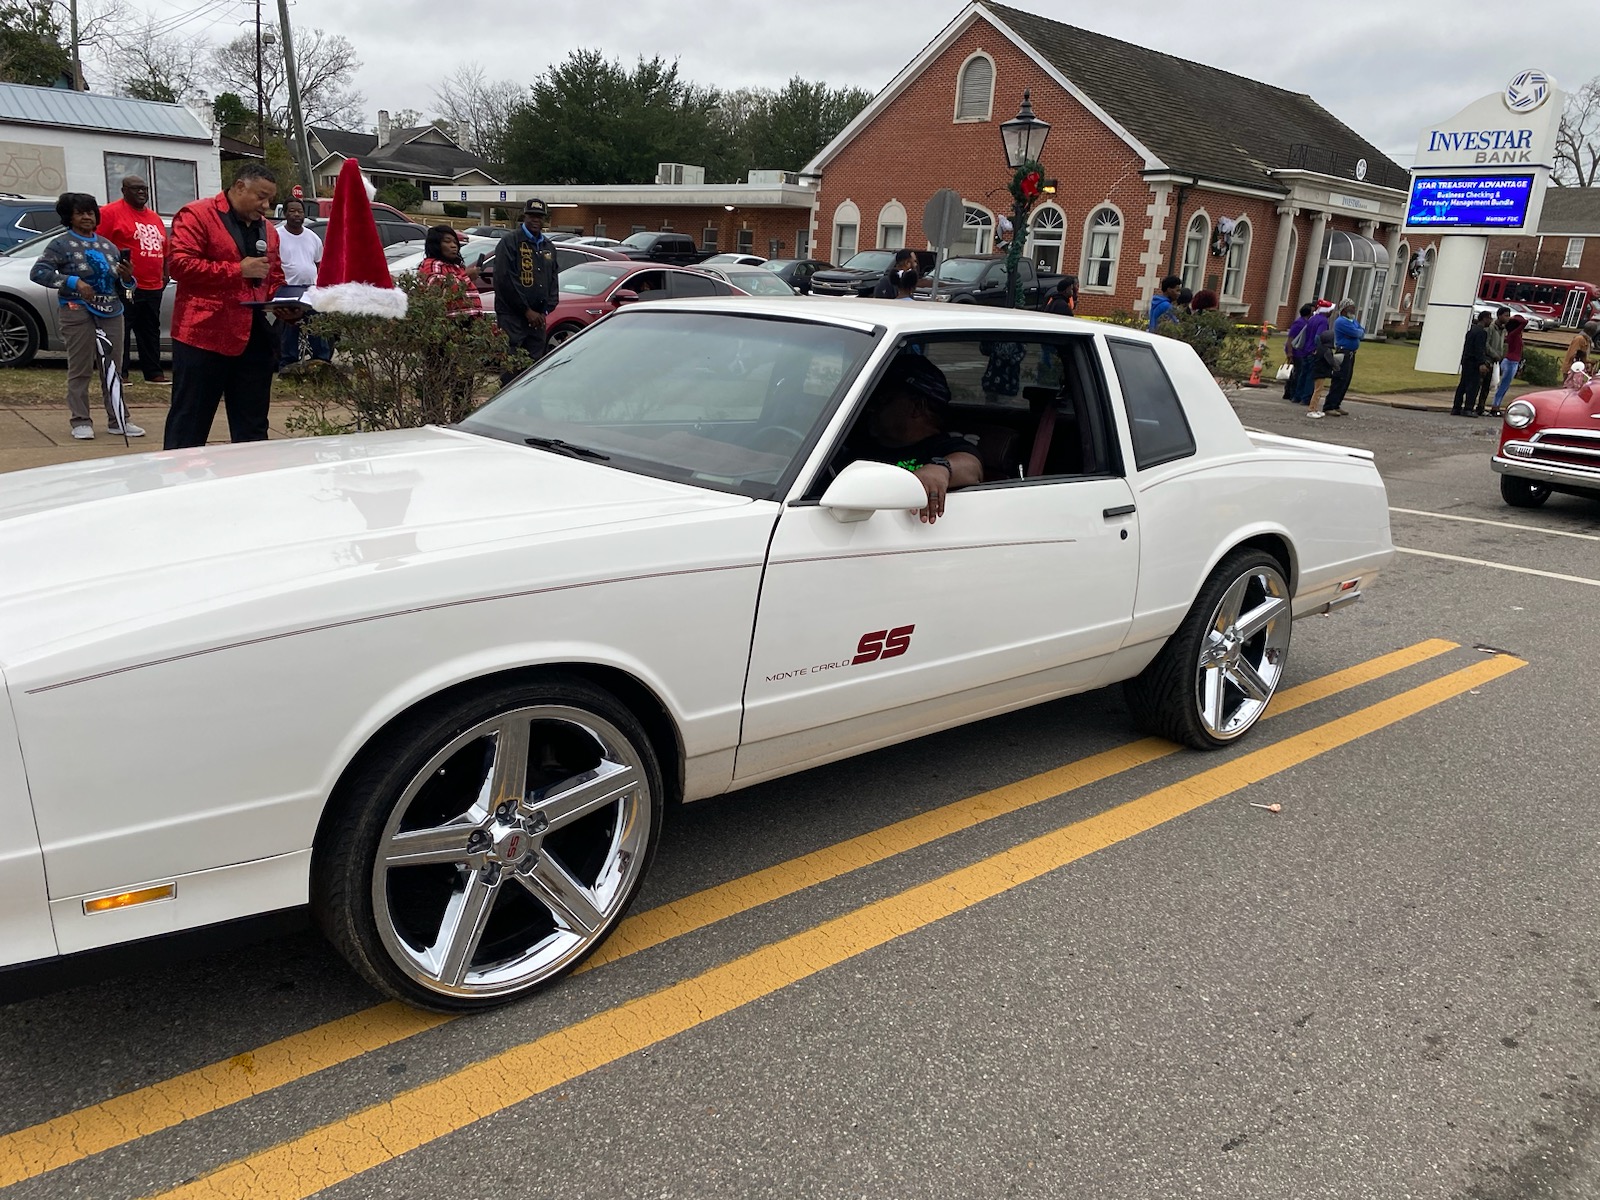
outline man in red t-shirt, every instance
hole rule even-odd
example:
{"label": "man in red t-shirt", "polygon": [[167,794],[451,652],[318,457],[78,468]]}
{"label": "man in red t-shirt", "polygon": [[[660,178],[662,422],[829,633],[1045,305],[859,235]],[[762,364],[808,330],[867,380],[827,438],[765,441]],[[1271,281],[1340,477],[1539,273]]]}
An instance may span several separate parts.
{"label": "man in red t-shirt", "polygon": [[[135,288],[127,309],[126,340],[137,345],[139,366],[147,382],[165,384],[168,380],[161,370],[160,349],[160,318],[163,293],[168,279],[166,230],[161,218],[148,207],[150,187],[141,177],[129,175],[121,181],[122,199],[102,207],[98,232],[122,250],[130,260]],[[128,355],[125,343],[124,354],[124,373]]]}

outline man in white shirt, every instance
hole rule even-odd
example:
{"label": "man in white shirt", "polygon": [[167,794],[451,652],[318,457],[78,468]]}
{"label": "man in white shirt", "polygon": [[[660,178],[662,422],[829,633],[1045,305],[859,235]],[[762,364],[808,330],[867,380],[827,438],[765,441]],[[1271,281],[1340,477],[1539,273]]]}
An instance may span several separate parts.
{"label": "man in white shirt", "polygon": [[[322,241],[314,231],[305,228],[305,207],[299,199],[291,199],[284,205],[285,221],[278,231],[280,255],[286,286],[315,286],[323,249]],[[280,369],[300,361],[302,354],[301,325],[279,322],[281,344]],[[333,351],[324,338],[307,333],[311,356],[321,361],[331,361]]]}

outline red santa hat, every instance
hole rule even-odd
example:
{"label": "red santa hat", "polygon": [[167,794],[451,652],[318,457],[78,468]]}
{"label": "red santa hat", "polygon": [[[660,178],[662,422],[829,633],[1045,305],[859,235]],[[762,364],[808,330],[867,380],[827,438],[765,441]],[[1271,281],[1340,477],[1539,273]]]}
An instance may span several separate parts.
{"label": "red santa hat", "polygon": [[368,189],[357,160],[345,159],[337,179],[326,229],[326,239],[316,285],[305,291],[303,301],[320,312],[333,312],[394,318],[404,317],[407,309],[407,294],[394,286],[371,207]]}
{"label": "red santa hat", "polygon": [[1315,311],[1319,314],[1325,314],[1333,311],[1335,307],[1334,303],[1330,300],[1319,298],[1315,303]]}

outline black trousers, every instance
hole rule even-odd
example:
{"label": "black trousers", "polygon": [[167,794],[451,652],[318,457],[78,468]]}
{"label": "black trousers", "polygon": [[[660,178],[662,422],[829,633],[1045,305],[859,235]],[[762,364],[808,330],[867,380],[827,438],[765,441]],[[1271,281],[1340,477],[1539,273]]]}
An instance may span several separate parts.
{"label": "black trousers", "polygon": [[1451,411],[1453,415],[1473,411],[1475,398],[1477,406],[1481,409],[1483,401],[1492,380],[1492,374],[1480,375],[1480,365],[1475,363],[1469,364],[1463,363],[1461,377],[1454,395]]}
{"label": "black trousers", "polygon": [[126,379],[128,365],[132,357],[130,347],[136,346],[139,369],[147,382],[163,375],[160,354],[160,319],[163,289],[135,289],[125,307],[125,339],[123,373]]}
{"label": "black trousers", "polygon": [[1342,364],[1334,373],[1324,407],[1324,411],[1336,410],[1340,408],[1351,381],[1353,373],[1356,350],[1343,351],[1344,357]]}
{"label": "black trousers", "polygon": [[206,445],[219,401],[225,403],[232,442],[266,440],[271,387],[279,351],[278,338],[263,317],[256,316],[246,348],[238,357],[221,354],[173,340],[173,382],[171,407],[166,424],[163,448],[168,450]]}
{"label": "black trousers", "polygon": [[[509,327],[506,319],[502,316],[499,321],[500,326],[507,335],[511,350],[522,350],[535,364],[541,359],[546,351],[546,338],[547,324],[542,324],[536,329],[529,328],[524,321],[519,321]],[[520,371],[502,371],[500,378],[501,385],[505,387]]]}

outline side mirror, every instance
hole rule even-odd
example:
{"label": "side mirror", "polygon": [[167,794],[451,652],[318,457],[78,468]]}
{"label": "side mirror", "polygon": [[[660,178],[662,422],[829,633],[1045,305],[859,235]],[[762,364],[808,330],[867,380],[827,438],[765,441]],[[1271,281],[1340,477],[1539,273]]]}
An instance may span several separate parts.
{"label": "side mirror", "polygon": [[636,291],[625,288],[619,288],[612,294],[610,301],[613,306],[619,306],[626,303],[639,301],[640,297]]}
{"label": "side mirror", "polygon": [[843,524],[864,521],[877,511],[897,509],[907,511],[919,510],[927,505],[927,493],[921,482],[910,472],[896,465],[867,461],[857,461],[845,466],[824,493],[818,504]]}

